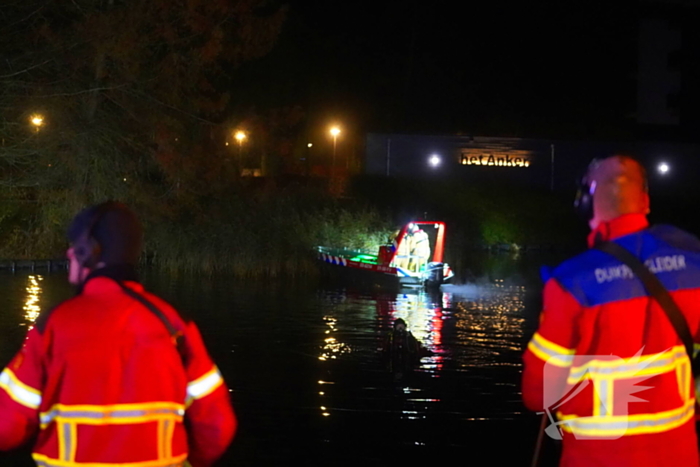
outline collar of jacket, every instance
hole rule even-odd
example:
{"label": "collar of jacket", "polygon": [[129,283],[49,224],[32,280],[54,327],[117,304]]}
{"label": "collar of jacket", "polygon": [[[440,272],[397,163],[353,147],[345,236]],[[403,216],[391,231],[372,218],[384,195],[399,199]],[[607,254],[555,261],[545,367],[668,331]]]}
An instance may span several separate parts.
{"label": "collar of jacket", "polygon": [[114,264],[93,270],[87,277],[81,286],[78,287],[77,293],[81,294],[87,286],[89,290],[94,288],[89,283],[95,279],[101,279],[93,282],[98,283],[104,283],[108,281],[101,280],[104,279],[110,279],[115,282],[132,282],[139,283],[139,279],[134,266],[129,264]]}
{"label": "collar of jacket", "polygon": [[618,217],[610,221],[602,223],[587,236],[588,244],[589,248],[593,248],[598,243],[612,240],[647,228],[649,224],[645,214],[627,214]]}

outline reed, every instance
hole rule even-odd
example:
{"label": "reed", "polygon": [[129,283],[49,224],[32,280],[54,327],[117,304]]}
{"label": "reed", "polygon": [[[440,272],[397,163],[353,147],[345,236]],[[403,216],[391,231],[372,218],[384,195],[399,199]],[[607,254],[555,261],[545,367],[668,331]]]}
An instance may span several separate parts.
{"label": "reed", "polygon": [[[279,185],[241,186],[186,200],[151,197],[127,200],[139,213],[144,222],[146,237],[144,260],[148,265],[173,272],[203,274],[230,273],[238,277],[295,277],[316,275],[315,247],[319,245],[376,251],[396,228],[411,220],[425,216],[447,222],[446,260],[458,269],[467,261],[464,251],[502,244],[565,247],[585,236],[571,209],[570,197],[507,186],[469,185],[448,181],[441,183],[360,177],[348,189],[346,198],[331,197],[325,186],[283,186]],[[63,257],[66,248],[65,229],[72,216],[79,208],[72,198],[43,193],[42,202],[21,202],[0,200],[0,259],[30,259]]]}
{"label": "reed", "polygon": [[263,199],[235,199],[209,206],[210,214],[200,213],[189,221],[181,218],[166,222],[154,222],[149,225],[146,246],[146,256],[154,266],[171,271],[211,274],[223,272],[231,273],[238,277],[261,278],[308,276],[316,274],[314,247],[321,245],[376,250],[385,240],[391,230],[389,223],[378,211],[364,205],[341,206],[337,201],[319,199],[311,202],[307,197],[287,194],[283,197],[270,197]]}

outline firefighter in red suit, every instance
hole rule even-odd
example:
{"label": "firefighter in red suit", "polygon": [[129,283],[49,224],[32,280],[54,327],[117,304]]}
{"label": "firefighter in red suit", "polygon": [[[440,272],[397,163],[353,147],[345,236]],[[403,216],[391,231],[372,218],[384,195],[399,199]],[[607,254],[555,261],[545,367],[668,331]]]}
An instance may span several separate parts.
{"label": "firefighter in red suit", "polygon": [[[682,342],[663,310],[628,267],[612,256],[592,248],[554,269],[544,288],[543,308],[539,325],[525,352],[522,389],[525,405],[531,410],[547,414],[551,423],[545,432],[562,440],[561,466],[698,466],[698,452],[694,421],[695,393],[689,358]],[[590,248],[600,241],[613,241],[631,251],[658,277],[682,311],[696,343],[700,341],[700,240],[672,226],[648,226],[649,200],[644,169],[633,159],[622,155],[592,162],[577,199],[579,210],[588,211]]]}
{"label": "firefighter in red suit", "polygon": [[69,230],[69,281],[78,287],[78,294],[40,317],[28,333],[23,347],[0,375],[0,450],[12,449],[34,439],[33,457],[37,465],[49,467],[118,465],[122,467],[210,466],[222,455],[233,438],[237,424],[226,385],[207,352],[197,327],[181,318],[171,306],[156,296],[147,292],[137,280],[134,267],[140,255],[142,234],[139,220],[125,205],[108,202],[85,210],[76,216]]}

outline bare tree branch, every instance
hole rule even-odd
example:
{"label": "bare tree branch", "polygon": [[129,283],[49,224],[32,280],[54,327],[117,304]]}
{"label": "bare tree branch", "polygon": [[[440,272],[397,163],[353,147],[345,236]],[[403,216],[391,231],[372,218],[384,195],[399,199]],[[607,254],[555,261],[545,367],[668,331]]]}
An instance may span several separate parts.
{"label": "bare tree branch", "polygon": [[13,73],[4,75],[0,75],[0,79],[3,79],[19,75],[27,72],[33,69],[38,68],[50,62],[52,60],[47,60],[43,62],[24,69]]}

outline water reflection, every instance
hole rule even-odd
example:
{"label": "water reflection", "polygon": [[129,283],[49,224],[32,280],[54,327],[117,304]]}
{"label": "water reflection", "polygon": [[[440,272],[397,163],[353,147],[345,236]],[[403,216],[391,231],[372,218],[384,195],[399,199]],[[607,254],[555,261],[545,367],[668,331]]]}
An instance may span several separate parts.
{"label": "water reflection", "polygon": [[525,318],[524,318],[526,287],[518,284],[508,284],[503,280],[496,280],[491,284],[484,284],[466,292],[454,305],[456,341],[465,347],[465,351],[457,355],[456,360],[461,368],[495,365],[520,365],[519,358],[515,360],[504,359],[505,354],[519,354],[522,350]]}
{"label": "water reflection", "polygon": [[[323,405],[320,406],[321,414],[324,418],[330,416],[330,413],[329,413],[327,408]],[[330,384],[334,384],[334,382],[330,382],[319,380],[318,383],[320,385]],[[319,396],[323,396],[325,395],[325,391],[319,391]]]}
{"label": "water reflection", "polygon": [[41,312],[41,308],[39,304],[42,288],[41,284],[43,280],[43,276],[39,275],[29,275],[27,278],[27,285],[25,289],[27,294],[23,308],[25,323],[21,323],[28,326],[29,331],[33,328],[33,324],[36,320]]}
{"label": "water reflection", "polygon": [[[374,289],[352,290],[347,285],[306,289],[272,284],[256,288],[230,281],[227,277],[203,283],[193,280],[178,282],[154,273],[150,280],[180,309],[192,311],[215,360],[230,383],[234,403],[248,429],[240,431],[240,443],[227,454],[222,464],[286,465],[293,456],[307,461],[305,465],[327,464],[326,455],[347,456],[348,465],[392,464],[393,458],[375,453],[406,452],[411,456],[410,446],[427,446],[418,453],[434,453],[440,461],[448,458],[442,452],[485,448],[487,439],[523,437],[510,428],[525,419],[519,389],[521,352],[539,311],[539,292],[535,267],[527,281],[491,266],[488,274],[506,280],[493,280],[462,286],[445,287],[437,296],[421,292],[391,293]],[[63,273],[43,276],[7,275],[0,291],[10,299],[0,311],[0,358],[7,362],[20,346],[26,330],[42,308],[73,295]],[[397,318],[403,318],[417,339],[432,353],[421,358],[410,375],[397,383],[382,361],[381,344]],[[323,445],[318,457],[313,449]],[[7,465],[0,454],[0,465]]]}
{"label": "water reflection", "polygon": [[346,344],[338,341],[332,334],[338,331],[336,326],[337,322],[336,318],[329,316],[324,316],[323,319],[325,323],[328,327],[325,331],[326,336],[323,344],[321,347],[321,353],[318,360],[324,361],[330,359],[335,359],[340,355],[351,352],[350,347]]}
{"label": "water reflection", "polygon": [[391,328],[395,320],[401,318],[407,323],[407,327],[422,346],[428,350],[429,355],[422,357],[420,361],[419,369],[438,378],[444,362],[444,350],[442,344],[443,321],[449,318],[449,312],[443,311],[451,307],[452,297],[451,293],[441,293],[429,294],[421,290],[417,290],[397,295],[395,300],[377,300],[377,313],[384,329]]}
{"label": "water reflection", "polygon": [[[317,393],[321,415],[338,417],[348,412],[372,410],[391,413],[400,420],[432,420],[438,412],[443,417],[472,421],[514,419],[522,411],[518,387],[525,330],[525,306],[528,289],[522,282],[497,279],[464,286],[444,287],[441,292],[430,294],[419,290],[393,294],[377,292],[371,294],[349,290],[334,290],[321,298],[326,302],[319,359],[325,376]],[[387,336],[398,318],[405,320],[408,329],[426,351],[409,369],[396,371],[397,365],[386,365],[386,348]],[[348,368],[356,368],[362,373],[362,383],[348,376]]]}

